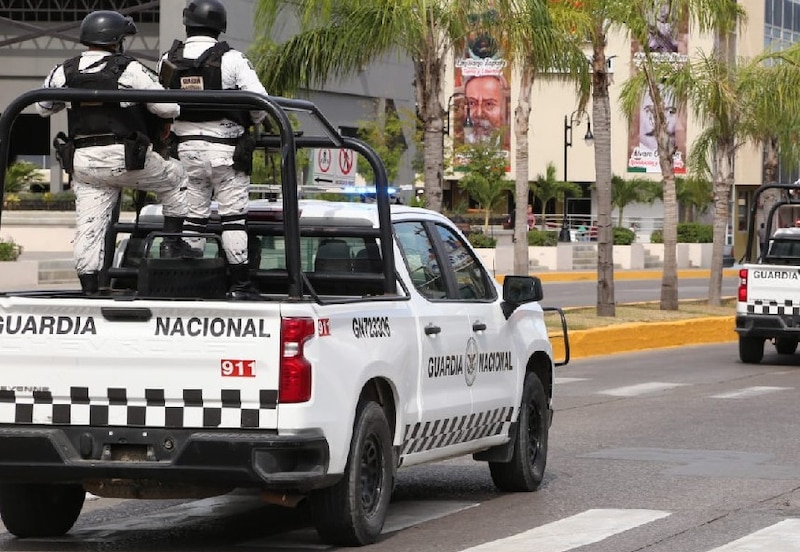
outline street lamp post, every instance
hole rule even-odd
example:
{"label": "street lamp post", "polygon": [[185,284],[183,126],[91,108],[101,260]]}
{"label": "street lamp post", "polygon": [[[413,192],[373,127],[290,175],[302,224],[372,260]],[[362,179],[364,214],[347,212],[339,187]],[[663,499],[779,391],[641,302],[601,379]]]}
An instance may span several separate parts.
{"label": "street lamp post", "polygon": [[[469,104],[467,101],[465,105],[466,115],[462,128],[463,130],[465,143],[471,142],[472,133],[474,129],[474,125],[471,117],[471,113]],[[453,98],[465,97],[464,92],[456,92],[448,98],[446,119],[443,134],[448,136],[450,133],[450,115],[453,104]]]}
{"label": "street lamp post", "polygon": [[[591,145],[594,138],[591,129],[591,122],[587,113],[581,110],[576,110],[570,115],[564,117],[564,154],[563,165],[564,183],[568,182],[568,148],[572,146],[572,131],[574,126],[580,124],[584,114],[586,115],[587,127],[587,131],[584,137],[587,145]],[[567,193],[564,189],[563,198],[563,207],[564,211],[562,219],[562,225],[558,238],[559,242],[571,242],[570,234],[567,222]]]}

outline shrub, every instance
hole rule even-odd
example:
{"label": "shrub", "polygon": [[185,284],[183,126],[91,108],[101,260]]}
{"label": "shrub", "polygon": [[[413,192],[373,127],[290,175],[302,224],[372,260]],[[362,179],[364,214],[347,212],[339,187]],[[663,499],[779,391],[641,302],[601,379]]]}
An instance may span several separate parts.
{"label": "shrub", "polygon": [[22,253],[22,247],[14,242],[13,238],[4,239],[0,238],[0,261],[16,261]]}
{"label": "shrub", "polygon": [[497,244],[497,239],[481,232],[475,232],[471,233],[467,236],[469,241],[474,248],[495,248]]}
{"label": "shrub", "polygon": [[558,242],[558,231],[552,231],[532,230],[527,233],[528,246],[556,246]]}
{"label": "shrub", "polygon": [[[712,226],[708,224],[692,223],[679,223],[677,226],[677,243],[713,243],[713,230]],[[653,243],[663,243],[663,231],[660,229],[652,232],[650,240]]]}
{"label": "shrub", "polygon": [[634,231],[628,228],[620,227],[613,227],[613,245],[628,245],[632,244],[635,240],[636,235]]}

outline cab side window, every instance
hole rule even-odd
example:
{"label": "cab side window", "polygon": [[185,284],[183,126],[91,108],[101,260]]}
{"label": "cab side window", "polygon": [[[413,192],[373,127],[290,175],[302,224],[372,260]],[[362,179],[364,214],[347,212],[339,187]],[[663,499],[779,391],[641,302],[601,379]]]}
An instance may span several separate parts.
{"label": "cab side window", "polygon": [[394,225],[395,234],[414,285],[421,295],[430,299],[441,299],[447,297],[447,288],[436,257],[434,247],[425,229],[424,225],[420,222],[401,222]]}
{"label": "cab side window", "polygon": [[448,228],[437,224],[436,228],[455,276],[457,291],[457,298],[463,300],[489,300],[495,298],[495,288],[489,284],[489,276],[471,252],[459,237]]}

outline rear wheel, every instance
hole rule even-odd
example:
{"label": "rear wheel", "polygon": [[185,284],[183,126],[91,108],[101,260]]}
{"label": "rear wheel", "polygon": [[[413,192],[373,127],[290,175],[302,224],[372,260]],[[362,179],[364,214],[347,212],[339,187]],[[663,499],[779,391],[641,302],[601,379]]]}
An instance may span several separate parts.
{"label": "rear wheel", "polygon": [[374,402],[366,402],[359,405],[347,464],[343,478],[332,487],[313,492],[309,498],[312,518],[319,535],[326,543],[348,546],[359,546],[375,542],[381,533],[388,509],[392,490],[392,443],[391,432],[382,408]]}
{"label": "rear wheel", "polygon": [[543,480],[547,457],[549,424],[550,426],[547,398],[540,380],[534,373],[528,373],[525,379],[521,406],[516,429],[514,448],[510,462],[489,462],[491,478],[498,489],[511,492],[523,492],[536,491]]}
{"label": "rear wheel", "polygon": [[786,355],[790,355],[794,354],[797,349],[798,345],[798,340],[791,338],[778,338],[775,342],[775,346],[776,350],[779,354]]}
{"label": "rear wheel", "polygon": [[33,537],[49,537],[62,535],[69,531],[79,516],[85,499],[85,491],[81,485],[68,485],[24,483],[20,484],[0,484],[0,516],[8,531],[20,538]]}
{"label": "rear wheel", "polygon": [[739,336],[739,354],[741,362],[756,364],[760,363],[763,357],[764,349],[764,343],[765,339],[760,337],[743,337]]}

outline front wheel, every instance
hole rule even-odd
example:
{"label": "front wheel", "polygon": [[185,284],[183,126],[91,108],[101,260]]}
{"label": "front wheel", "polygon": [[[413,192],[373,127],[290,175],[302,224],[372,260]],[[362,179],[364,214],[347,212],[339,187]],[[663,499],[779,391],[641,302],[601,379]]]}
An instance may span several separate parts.
{"label": "front wheel", "polygon": [[528,373],[525,379],[520,410],[516,427],[514,448],[510,462],[489,462],[490,471],[493,482],[499,490],[511,492],[528,492],[537,490],[543,479],[546,465],[548,445],[548,435],[550,422],[547,398],[540,380],[534,373]]}
{"label": "front wheel", "polygon": [[62,535],[69,531],[77,519],[83,506],[86,493],[81,485],[72,484],[68,485],[21,483],[19,484],[0,484],[0,516],[7,530],[19,538],[36,537],[52,537]]}
{"label": "front wheel", "polygon": [[331,487],[315,491],[309,497],[312,518],[319,535],[325,543],[348,546],[359,546],[375,542],[381,533],[388,509],[393,485],[392,448],[391,432],[382,408],[374,402],[365,402],[358,406],[348,460],[343,478]]}
{"label": "front wheel", "polygon": [[740,360],[745,363],[757,364],[761,362],[764,352],[764,343],[765,339],[760,337],[743,337],[739,336],[739,352]]}

